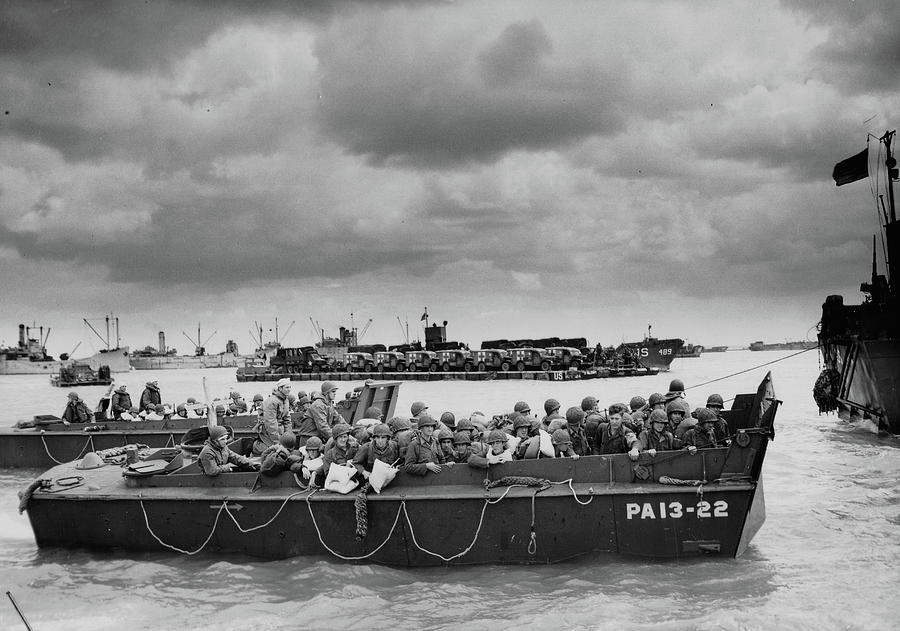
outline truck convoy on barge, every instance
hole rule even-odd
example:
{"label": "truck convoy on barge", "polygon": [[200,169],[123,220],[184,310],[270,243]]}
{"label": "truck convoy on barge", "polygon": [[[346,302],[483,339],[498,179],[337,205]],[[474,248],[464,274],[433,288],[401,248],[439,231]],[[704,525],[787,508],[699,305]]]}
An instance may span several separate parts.
{"label": "truck convoy on barge", "polygon": [[478,349],[472,350],[466,343],[447,340],[447,321],[440,325],[434,323],[424,329],[425,341],[389,346],[381,344],[359,345],[355,329],[340,327],[339,338],[323,338],[314,346],[282,347],[271,357],[267,366],[246,366],[237,370],[238,382],[276,380],[286,376],[298,380],[380,378],[423,380],[458,379],[475,380],[498,379],[526,379],[573,380],[607,377],[652,375],[668,368],[684,342],[680,339],[660,340],[648,336],[642,342],[624,343],[616,347],[590,346],[585,338],[500,339],[484,341]]}

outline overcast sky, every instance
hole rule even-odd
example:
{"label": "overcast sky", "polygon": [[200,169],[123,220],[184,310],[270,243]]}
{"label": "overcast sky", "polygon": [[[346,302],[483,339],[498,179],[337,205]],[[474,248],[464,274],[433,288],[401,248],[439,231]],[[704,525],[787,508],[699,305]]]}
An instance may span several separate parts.
{"label": "overcast sky", "polygon": [[101,345],[81,322],[111,313],[120,318],[123,343],[139,349],[165,331],[170,345],[188,353],[199,322],[210,351],[221,351],[229,338],[249,353],[254,320],[269,329],[277,316],[287,346],[315,340],[311,317],[331,335],[341,325],[372,323],[362,342],[401,343],[406,320],[415,339],[425,305],[433,319],[449,321],[449,336],[472,344],[503,337],[584,336],[592,343],[640,339],[650,323],[655,334],[710,345],[813,338],[825,295],[839,292],[854,304],[871,265],[871,239],[877,228],[868,182],[836,188],[830,174],[834,163],[865,148],[867,135],[894,129],[900,109],[900,2],[886,1],[626,2],[161,2],[0,2],[0,340],[14,344],[19,321],[52,327],[47,350],[58,355],[82,341],[77,357]]}

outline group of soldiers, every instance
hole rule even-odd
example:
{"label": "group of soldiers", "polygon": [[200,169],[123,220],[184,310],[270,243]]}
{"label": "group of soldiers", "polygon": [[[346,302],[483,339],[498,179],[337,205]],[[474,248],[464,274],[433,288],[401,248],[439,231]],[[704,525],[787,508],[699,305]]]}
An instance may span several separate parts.
{"label": "group of soldiers", "polygon": [[[259,457],[259,463],[229,450],[224,429],[211,436],[200,457],[203,472],[212,475],[241,468],[259,467],[264,474],[275,475],[288,469],[308,482],[322,484],[333,464],[354,466],[361,478],[369,478],[376,459],[414,475],[427,475],[458,464],[481,468],[514,460],[547,457],[571,457],[625,453],[634,461],[644,452],[655,458],[656,452],[683,449],[691,451],[730,444],[728,424],[720,414],[725,404],[720,394],[709,395],[705,405],[692,410],[685,397],[682,380],[673,379],[666,394],[654,393],[648,398],[633,396],[628,404],[614,403],[601,410],[597,397],[589,396],[562,413],[560,401],[549,399],[543,403],[543,418],[533,413],[528,402],[518,401],[512,412],[488,418],[479,412],[458,419],[451,411],[433,417],[426,402],[416,401],[411,405],[409,418],[396,416],[384,423],[380,409],[372,406],[353,427],[346,423],[335,406],[337,384],[327,381],[312,396],[292,397],[290,380],[282,379],[262,405],[252,454]],[[292,399],[305,401],[292,405]]]}

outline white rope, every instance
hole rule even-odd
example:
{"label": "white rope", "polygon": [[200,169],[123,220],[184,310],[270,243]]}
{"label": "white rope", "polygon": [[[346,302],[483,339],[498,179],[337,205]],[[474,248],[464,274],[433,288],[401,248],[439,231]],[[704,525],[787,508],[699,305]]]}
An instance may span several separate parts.
{"label": "white rope", "polygon": [[205,541],[195,551],[188,551],[169,544],[161,540],[153,531],[150,526],[148,516],[142,498],[139,496],[141,506],[146,526],[148,531],[158,543],[171,550],[188,555],[193,555],[199,553],[206,546],[213,536],[219,521],[222,512],[226,507],[226,501],[218,509],[211,531]]}
{"label": "white rope", "polygon": [[564,481],[558,482],[550,482],[551,484],[556,485],[560,485],[567,484],[572,492],[573,498],[577,503],[584,506],[589,504],[593,501],[594,497],[592,496],[588,501],[584,502],[579,499],[575,490],[573,486],[573,480],[574,479],[570,478]]}
{"label": "white rope", "polygon": [[173,447],[175,446],[175,442],[174,437],[170,432],[169,437],[169,438],[164,448]]}
{"label": "white rope", "polygon": [[379,551],[391,538],[398,523],[401,511],[405,512],[405,500],[401,502],[399,507],[393,524],[390,531],[384,541],[372,551],[365,555],[355,557],[342,555],[331,548],[324,542],[321,532],[317,524],[311,508],[310,499],[314,493],[318,491],[318,488],[307,496],[306,501],[311,519],[318,536],[320,542],[325,549],[335,556],[344,560],[361,560],[369,558]]}
{"label": "white rope", "polygon": [[307,491],[299,491],[301,492],[296,492],[290,495],[286,498],[273,517],[264,523],[256,526],[245,529],[238,523],[236,518],[226,504],[225,511],[232,520],[237,528],[243,533],[251,532],[262,528],[272,523],[281,513],[288,502],[294,497],[302,494]]}
{"label": "white rope", "polygon": [[[46,442],[44,433],[41,433],[41,437],[44,448],[45,446],[45,451],[48,456],[54,463],[59,464],[63,464],[63,461],[58,460],[50,453],[49,448]],[[87,447],[90,445],[92,451],[94,451],[92,439],[92,436],[89,436],[84,446],[79,454],[71,460],[76,460],[82,457],[86,452]]]}
{"label": "white rope", "polygon": [[[475,544],[482,528],[483,521],[487,506],[491,503],[487,498],[484,503],[476,532],[470,545],[460,552],[450,557],[445,557],[437,553],[428,550],[422,547],[417,541],[414,534],[411,520],[405,507],[405,501],[402,506],[410,531],[410,536],[415,546],[421,551],[447,562],[454,560],[463,556],[469,552]],[[507,494],[505,492],[500,500]]]}

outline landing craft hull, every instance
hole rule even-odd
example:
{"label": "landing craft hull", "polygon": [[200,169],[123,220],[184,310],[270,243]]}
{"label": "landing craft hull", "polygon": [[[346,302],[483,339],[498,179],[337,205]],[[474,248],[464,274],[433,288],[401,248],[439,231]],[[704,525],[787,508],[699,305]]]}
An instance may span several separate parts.
{"label": "landing craft hull", "polygon": [[832,339],[823,344],[822,353],[825,364],[835,369],[840,375],[840,382],[836,396],[839,416],[846,420],[870,419],[877,423],[880,429],[900,435],[900,339],[866,340],[849,338],[838,340]]}
{"label": "landing craft hull", "polygon": [[[290,472],[273,478],[251,473],[227,473],[211,478],[202,474],[194,462],[169,473],[141,477],[123,476],[121,468],[112,465],[84,470],[71,463],[59,465],[40,476],[49,487],[35,490],[26,507],[38,546],[114,548],[187,552],[229,551],[267,558],[285,558],[300,555],[333,555],[342,559],[412,567],[448,564],[551,563],[602,551],[670,560],[701,555],[737,556],[744,551],[763,521],[761,470],[778,405],[768,376],[755,394],[739,395],[724,416],[735,438],[730,446],[691,453],[683,451],[642,454],[636,466],[626,455],[516,461],[481,470],[462,464],[422,477],[401,473],[380,495],[368,493],[365,537],[355,537],[360,524],[355,492],[348,495],[299,488]],[[520,481],[525,477],[549,481],[540,487],[502,486],[486,489],[484,481]],[[697,480],[699,486],[671,482]]]}
{"label": "landing craft hull", "polygon": [[[181,420],[127,422],[104,421],[90,424],[65,426],[59,423],[35,428],[0,428],[0,468],[42,468],[80,458],[87,452],[121,447],[127,444],[141,444],[150,447],[166,447],[180,444],[183,435],[190,429],[206,425],[207,420],[203,418]],[[256,415],[239,415],[221,419],[220,424],[232,427],[238,436],[251,435],[258,418]]]}
{"label": "landing craft hull", "polygon": [[624,347],[628,347],[643,367],[657,368],[666,372],[684,344],[683,340],[678,338],[662,339],[650,338],[640,342],[623,343],[617,350],[618,351]]}

